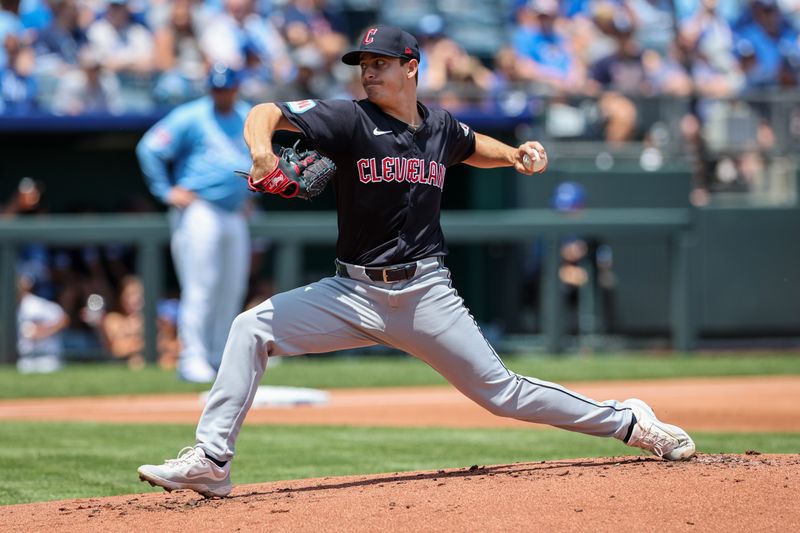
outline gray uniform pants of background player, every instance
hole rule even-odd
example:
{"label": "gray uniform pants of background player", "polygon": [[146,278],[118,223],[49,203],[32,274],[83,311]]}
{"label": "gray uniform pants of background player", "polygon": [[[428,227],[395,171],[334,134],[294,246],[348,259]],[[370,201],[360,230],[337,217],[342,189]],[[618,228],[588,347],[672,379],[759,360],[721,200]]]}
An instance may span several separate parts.
{"label": "gray uniform pants of background player", "polygon": [[550,425],[587,434],[624,439],[632,420],[631,410],[616,401],[597,402],[555,384],[518,375],[507,369],[484,337],[452,284],[449,271],[434,258],[419,261],[416,275],[412,279],[391,284],[371,281],[360,267],[347,265],[352,278],[332,277],[277,295],[238,316],[232,325],[220,369],[197,428],[197,442],[209,454],[221,460],[232,459],[236,439],[264,372],[268,356],[316,353],[382,344],[408,353],[426,362],[469,398],[497,415]]}

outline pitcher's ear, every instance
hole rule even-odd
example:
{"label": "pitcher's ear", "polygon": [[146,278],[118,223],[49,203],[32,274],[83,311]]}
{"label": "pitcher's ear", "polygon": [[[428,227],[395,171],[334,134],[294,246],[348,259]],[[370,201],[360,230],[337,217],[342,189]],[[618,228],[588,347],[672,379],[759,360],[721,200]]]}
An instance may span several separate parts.
{"label": "pitcher's ear", "polygon": [[419,66],[419,61],[416,59],[410,59],[407,64],[408,71],[407,72],[407,77],[410,78],[414,77],[418,74]]}

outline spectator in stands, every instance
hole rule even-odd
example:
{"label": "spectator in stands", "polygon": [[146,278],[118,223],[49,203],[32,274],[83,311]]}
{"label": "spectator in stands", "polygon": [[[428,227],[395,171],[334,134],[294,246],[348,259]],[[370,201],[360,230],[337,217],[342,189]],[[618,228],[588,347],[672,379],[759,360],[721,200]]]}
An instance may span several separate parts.
{"label": "spectator in stands", "polygon": [[[239,72],[240,82],[239,93],[242,99],[251,103],[258,103],[269,99],[274,92],[284,90],[287,94],[287,100],[297,100],[292,84],[277,84],[273,83],[271,68],[263,62],[262,58],[252,46],[246,45],[244,49],[245,65]],[[294,66],[299,69],[299,65]]]}
{"label": "spectator in stands", "polygon": [[758,62],[755,49],[752,43],[747,39],[738,38],[736,42],[734,51],[739,64],[740,69],[745,77],[745,84],[742,88],[742,92],[746,92],[744,87],[754,80],[758,80],[756,71]]}
{"label": "spectator in stands", "polygon": [[[118,297],[111,310],[107,312],[105,303],[101,300],[94,302],[90,301],[82,311],[83,320],[96,328],[105,350],[115,359],[125,361],[130,368],[136,370],[141,369],[145,364],[144,317],[143,313],[144,299],[143,287],[139,278],[133,275],[128,275],[121,280]],[[159,300],[157,308],[157,342],[158,364],[161,368],[174,370],[180,346],[177,336],[177,300]]]}
{"label": "spectator in stands", "polygon": [[98,326],[104,345],[112,357],[126,361],[129,367],[133,369],[140,369],[145,365],[144,352],[143,288],[139,279],[134,276],[128,276],[122,280],[116,309],[97,317],[87,318]]}
{"label": "spectator in stands", "polygon": [[[288,0],[282,8],[280,16],[281,26],[290,45],[297,47],[291,36],[295,34],[302,39],[302,35],[306,33],[310,36],[315,37],[332,32],[348,34],[349,26],[346,20],[337,9],[333,8],[324,0]],[[306,44],[303,40],[299,45]]]}
{"label": "spectator in stands", "polygon": [[439,104],[455,110],[471,106],[476,106],[484,102],[488,93],[492,89],[494,82],[494,74],[482,65],[478,59],[470,55],[459,45],[450,38],[441,38],[429,47],[427,58],[427,82],[424,87],[425,93],[427,98],[435,97]]}
{"label": "spectator in stands", "polygon": [[[682,23],[680,30],[680,38],[685,48],[692,51],[690,62],[708,66],[716,72],[727,75],[733,75],[737,77],[741,75],[734,52],[734,32],[729,22],[722,14],[719,9],[719,0],[700,0],[700,6],[698,10]],[[704,87],[698,83],[697,88],[702,91]]]}
{"label": "spectator in stands", "polygon": [[291,51],[291,61],[294,71],[293,77],[283,83],[275,83],[271,66],[263,63],[263,57],[256,48],[250,45],[246,46],[246,66],[242,73],[240,93],[247,102],[256,103],[268,100],[281,100],[286,101],[309,98],[351,98],[340,75],[351,75],[340,67],[339,57],[348,43],[344,35],[331,31],[327,31],[315,36],[303,45]]}
{"label": "spectator in stands", "polygon": [[155,67],[159,75],[154,91],[158,101],[174,103],[185,101],[202,93],[207,67],[207,63],[199,42],[199,29],[196,24],[200,7],[194,0],[174,0],[170,6],[169,16],[165,23],[156,29],[154,34],[155,52]]}
{"label": "spectator in stands", "polygon": [[642,60],[642,53],[639,44],[635,39],[633,23],[627,15],[621,11],[614,16],[612,29],[616,44],[616,50],[611,54],[599,60],[590,66],[588,92],[599,96],[598,104],[605,122],[605,139],[613,145],[632,140],[635,136],[637,123],[637,110],[629,95],[652,93],[646,85],[647,78]]}
{"label": "spectator in stands", "polygon": [[779,0],[778,4],[788,23],[789,22],[795,31],[800,31],[800,0]]}
{"label": "spectator in stands", "polygon": [[348,40],[343,34],[336,32],[330,32],[315,37],[315,46],[322,59],[322,63],[315,73],[315,79],[324,81],[318,83],[325,86],[322,92],[324,98],[338,98],[351,99],[353,96],[346,86],[353,74],[352,70],[342,63],[340,59],[349,44]]}
{"label": "spectator in stands", "polygon": [[282,83],[291,78],[292,67],[285,41],[271,20],[262,17],[254,11],[253,0],[224,0],[224,11],[213,18],[203,30],[200,37],[201,48],[206,58],[212,63],[226,64],[235,69],[240,70],[244,68],[246,61],[246,54],[248,50],[255,54],[266,68],[271,81],[275,83]]}
{"label": "spectator in stands", "polygon": [[[0,46],[4,43],[7,35],[13,35],[19,38],[23,33],[23,26],[19,16],[19,12],[20,0],[0,0]],[[8,63],[7,53],[4,45],[0,47],[0,69],[4,69]]]}
{"label": "spectator in stands", "polygon": [[497,77],[497,82],[496,86],[502,85],[507,86],[511,86],[523,81],[522,75],[518,66],[516,51],[511,46],[507,46],[500,49],[496,54],[493,61],[493,70]]}
{"label": "spectator in stands", "polygon": [[59,251],[60,257],[56,259],[61,269],[61,279],[59,301],[71,317],[73,327],[87,333],[86,324],[82,316],[82,310],[90,300],[100,297],[105,302],[113,301],[114,295],[114,289],[105,269],[104,250],[100,245],[87,244],[80,247],[76,247]]}
{"label": "spectator in stands", "polygon": [[421,56],[419,67],[419,81],[418,90],[424,93],[428,92],[431,83],[435,84],[440,82],[435,78],[439,72],[431,74],[430,69],[430,58],[435,56],[434,50],[439,42],[445,38],[445,24],[442,15],[431,13],[421,17],[417,24],[415,34],[420,48]]}
{"label": "spectator in stands", "polygon": [[701,98],[698,113],[701,118],[707,114],[705,108],[716,100],[729,98],[739,93],[743,87],[744,78],[735,49],[734,33],[730,23],[719,13],[719,0],[702,0],[702,8],[694,14],[682,25],[680,37],[686,48],[691,51],[689,62],[695,89]]}
{"label": "spectator in stands", "polygon": [[[732,24],[742,17],[742,12],[746,10],[746,6],[751,0],[717,0],[717,10],[719,14]],[[700,5],[701,0],[676,0],[676,6],[678,6],[679,20],[682,21],[702,7]]]}
{"label": "spectator in stands", "polygon": [[643,48],[657,51],[662,57],[668,54],[670,45],[675,42],[675,0],[625,0],[627,11],[633,20],[633,24],[636,29],[636,38]]}
{"label": "spectator in stands", "polygon": [[[23,273],[32,280],[36,295],[51,300],[56,299],[56,288],[51,275],[52,252],[44,243],[29,241],[20,245],[17,249],[17,273]],[[47,212],[47,208],[44,202],[44,186],[41,182],[30,177],[23,177],[19,182],[16,190],[10,201],[2,208],[2,218],[12,218],[20,216],[37,216]]]}
{"label": "spectator in stands", "polygon": [[676,46],[669,46],[667,55],[662,55],[654,48],[644,50],[635,37],[634,21],[623,11],[616,12],[611,21],[611,33],[617,46],[613,53],[597,61],[590,66],[590,81],[588,85],[588,93],[599,95],[599,107],[606,122],[605,139],[613,144],[633,140],[637,134],[638,112],[634,103],[634,98],[652,96],[658,94],[668,94],[678,96],[687,96],[692,89],[690,78],[683,65],[684,59],[682,50]]}
{"label": "spectator in stands", "polygon": [[35,67],[35,54],[31,46],[27,45],[16,35],[8,32],[5,37],[3,47],[6,52],[7,64],[5,68],[0,68],[0,114],[11,115],[25,115],[34,112],[38,109],[38,83],[33,74]]}
{"label": "spectator in stands", "polygon": [[[172,17],[174,0],[150,0],[145,3],[146,9],[142,14],[141,20],[145,26],[149,28],[155,33],[161,28],[170,24],[170,18]],[[189,0],[189,9],[191,13],[191,22],[197,32],[209,24],[210,20],[221,11],[221,4],[207,0]]]}
{"label": "spectator in stands", "polygon": [[297,49],[309,45],[316,34],[330,33],[331,28],[325,19],[315,8],[313,1],[305,0],[290,0],[282,9],[279,17],[280,23],[276,24],[283,36],[289,49]]}
{"label": "spectator in stands", "polygon": [[18,184],[17,189],[8,204],[4,206],[1,212],[3,218],[10,218],[20,216],[41,214],[46,211],[42,203],[42,199],[44,188],[42,183],[30,177],[22,177]]}
{"label": "spectator in stands", "polygon": [[99,18],[89,26],[87,33],[89,44],[99,58],[104,67],[116,73],[134,76],[139,75],[150,75],[153,71],[154,66],[153,37],[150,31],[143,25],[133,20],[128,5],[128,0],[109,0],[108,7],[103,17]]}
{"label": "spectator in stands", "polygon": [[684,50],[676,43],[671,43],[667,48],[666,54],[663,55],[654,49],[645,49],[642,53],[642,61],[648,86],[654,94],[675,96],[684,98],[689,96],[694,89],[691,77],[686,66],[688,57]]}
{"label": "spectator in stands", "polygon": [[579,16],[589,17],[591,5],[594,0],[562,0],[560,3],[560,7],[562,15],[570,19]]}
{"label": "spectator in stands", "polygon": [[62,308],[56,303],[35,295],[32,291],[34,281],[32,277],[23,274],[17,278],[17,294],[18,300],[17,323],[18,328],[17,349],[19,357],[17,364],[17,368],[20,373],[51,373],[63,367],[63,340],[61,334],[68,324],[68,317]]}
{"label": "spectator in stands", "polygon": [[38,32],[34,45],[34,49],[37,55],[38,71],[54,76],[58,76],[78,65],[78,54],[81,47],[87,44],[86,29],[81,23],[80,8],[76,0],[53,0],[53,17],[49,25]]}
{"label": "spectator in stands", "polygon": [[495,84],[495,76],[493,72],[484,66],[479,59],[469,54],[461,47],[456,45],[445,61],[446,77],[447,81],[445,85],[439,92],[439,104],[454,111],[466,108],[476,110],[487,104],[486,98]]}
{"label": "spectator in stands", "polygon": [[576,59],[585,71],[588,66],[613,53],[617,47],[613,22],[615,14],[624,10],[622,5],[615,0],[593,0],[584,5],[560,26],[565,38],[569,39],[570,46]]}
{"label": "spectator in stands", "polygon": [[710,98],[705,100],[706,105],[702,134],[708,136],[708,122],[712,122],[710,129],[717,141],[710,156],[713,167],[708,182],[714,181],[718,188],[750,189],[763,179],[766,166],[765,154],[773,149],[776,141],[775,133],[771,124],[771,107],[769,101],[749,99],[751,91],[775,90],[786,79],[781,79],[783,63],[787,59],[782,58],[774,80],[765,80],[756,49],[749,40],[741,39],[736,43],[735,49],[743,77],[743,82],[740,86],[739,99],[729,100],[714,100]]}
{"label": "spectator in stands", "polygon": [[324,98],[328,88],[326,84],[330,81],[323,73],[323,57],[315,46],[307,45],[295,51],[292,55],[296,73],[293,80],[284,87],[282,100],[318,99]]}
{"label": "spectator in stands", "polygon": [[580,62],[576,60],[571,45],[558,28],[559,8],[556,0],[534,0],[518,11],[519,25],[513,36],[513,45],[519,56],[521,63],[520,68],[525,78],[542,84],[558,92],[574,92],[580,90],[584,84],[585,73]]}
{"label": "spectator in stands", "polygon": [[49,0],[21,0],[19,13],[21,22],[26,29],[32,30],[33,33],[37,33],[49,25],[52,21],[53,16],[52,7]]}
{"label": "spectator in stands", "polygon": [[755,88],[776,86],[780,78],[780,73],[785,61],[798,55],[798,34],[784,19],[775,0],[753,0],[749,11],[752,21],[745,23],[737,33],[740,40],[750,44],[742,47],[752,47],[752,55],[747,54],[748,59],[753,58],[746,64],[745,73],[748,88]]}
{"label": "spectator in stands", "polygon": [[682,117],[680,124],[681,132],[694,158],[693,187],[690,199],[693,205],[702,206],[709,202],[709,186],[712,173],[713,157],[708,148],[704,132],[709,117],[715,108],[730,106],[728,100],[738,94],[744,85],[744,77],[734,50],[735,45],[733,28],[721,11],[719,0],[701,0],[699,8],[683,22],[680,29],[680,41],[686,50],[690,51],[689,66],[696,97],[693,101],[691,112]]}
{"label": "spectator in stands", "polygon": [[61,115],[106,114],[119,115],[126,111],[125,103],[121,93],[120,83],[115,73],[106,69],[93,49],[85,46],[79,53],[78,68],[73,69],[59,79],[54,99],[52,104],[53,112]]}

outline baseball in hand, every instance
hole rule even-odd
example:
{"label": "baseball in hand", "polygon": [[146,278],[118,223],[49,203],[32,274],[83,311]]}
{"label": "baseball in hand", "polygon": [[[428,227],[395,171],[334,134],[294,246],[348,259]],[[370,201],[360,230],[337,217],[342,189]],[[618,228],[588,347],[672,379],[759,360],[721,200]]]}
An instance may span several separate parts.
{"label": "baseball in hand", "polygon": [[538,154],[535,150],[533,153],[534,155],[532,159],[527,153],[523,157],[523,164],[525,168],[534,172],[541,172],[544,168],[546,164],[544,159]]}

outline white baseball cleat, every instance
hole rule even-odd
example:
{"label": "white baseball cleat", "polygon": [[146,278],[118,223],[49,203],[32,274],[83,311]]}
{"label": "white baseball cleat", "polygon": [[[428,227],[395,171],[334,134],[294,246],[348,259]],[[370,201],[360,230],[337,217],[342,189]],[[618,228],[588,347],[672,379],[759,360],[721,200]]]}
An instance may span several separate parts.
{"label": "white baseball cleat", "polygon": [[194,357],[186,360],[179,360],[177,371],[180,380],[196,383],[213,383],[216,377],[216,371],[203,359]]}
{"label": "white baseball cleat", "polygon": [[689,434],[679,427],[662,422],[658,419],[650,406],[640,399],[631,398],[621,403],[626,406],[631,408],[636,419],[631,435],[627,442],[628,446],[641,448],[661,458],[671,461],[677,461],[689,459],[695,454],[695,445]]}
{"label": "white baseball cleat", "polygon": [[138,468],[139,477],[143,481],[147,481],[154,486],[159,486],[168,491],[183,489],[189,489],[199,493],[206,497],[225,497],[231,492],[230,471],[231,461],[220,467],[206,457],[204,450],[196,446],[183,448],[176,459],[169,459],[160,465],[143,465]]}

